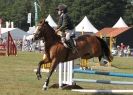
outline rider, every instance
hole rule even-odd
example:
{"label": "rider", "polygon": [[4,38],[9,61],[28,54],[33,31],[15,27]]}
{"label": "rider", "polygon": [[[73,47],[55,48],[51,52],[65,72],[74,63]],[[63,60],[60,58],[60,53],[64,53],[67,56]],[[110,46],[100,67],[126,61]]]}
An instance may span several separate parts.
{"label": "rider", "polygon": [[67,10],[67,6],[65,4],[61,4],[57,6],[59,7],[56,9],[58,12],[59,18],[58,25],[56,31],[57,32],[59,32],[60,30],[61,34],[61,40],[64,45],[66,44],[69,45],[70,49],[71,47],[73,51],[75,47],[73,39],[71,37],[74,33],[74,28],[71,20],[69,16],[68,15]]}

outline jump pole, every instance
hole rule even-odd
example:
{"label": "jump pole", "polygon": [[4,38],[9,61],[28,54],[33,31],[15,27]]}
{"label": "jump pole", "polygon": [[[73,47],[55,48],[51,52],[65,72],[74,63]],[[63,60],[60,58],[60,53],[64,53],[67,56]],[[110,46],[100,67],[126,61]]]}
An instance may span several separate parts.
{"label": "jump pole", "polygon": [[81,89],[72,89],[72,91],[80,92],[93,93],[133,93],[133,90],[95,90]]}
{"label": "jump pole", "polygon": [[60,88],[64,85],[62,84],[71,85],[73,84],[72,80],[73,76],[73,72],[72,74],[73,70],[72,72],[73,66],[73,61],[67,61],[69,62],[60,63],[59,66],[59,88]]}
{"label": "jump pole", "polygon": [[86,79],[73,79],[73,81],[78,82],[85,82],[92,83],[96,83],[109,84],[122,85],[133,85],[133,82],[121,81],[116,81],[104,80],[100,80]]}
{"label": "jump pole", "polygon": [[75,73],[79,73],[90,74],[102,75],[113,76],[120,77],[124,77],[133,78],[133,74],[122,73],[110,72],[102,72],[91,70],[85,70],[77,69],[73,69],[74,74]]}
{"label": "jump pole", "polygon": [[[133,78],[133,74],[120,73],[110,72],[101,72],[88,70],[74,69],[73,68],[73,61],[69,61],[71,62],[61,63],[59,65],[59,85],[60,89],[63,85],[64,84],[69,85],[73,85],[74,82],[82,82],[97,83],[109,84],[113,84],[117,85],[115,84],[119,85],[117,84],[122,85],[133,85],[133,82],[121,81],[117,81],[103,80],[99,80],[85,79],[81,79],[77,78],[79,79],[74,78],[73,74],[76,73],[80,73],[91,74],[106,75],[111,76],[124,77]],[[119,90],[100,90],[102,92],[107,92],[111,91],[116,92],[118,91],[119,93]],[[99,92],[99,90],[92,90],[92,91],[90,89],[90,92],[95,92]],[[76,89],[71,90],[73,91]],[[126,91],[125,92],[126,94]]]}

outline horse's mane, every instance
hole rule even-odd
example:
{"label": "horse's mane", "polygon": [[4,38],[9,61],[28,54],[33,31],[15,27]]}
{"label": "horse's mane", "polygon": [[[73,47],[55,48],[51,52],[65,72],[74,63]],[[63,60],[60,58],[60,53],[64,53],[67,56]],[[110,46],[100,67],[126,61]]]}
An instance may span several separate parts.
{"label": "horse's mane", "polygon": [[[56,34],[55,30],[51,27],[47,21],[45,22],[46,26],[46,30],[48,34],[49,32],[50,36],[49,36],[52,40],[52,41],[56,42],[60,42],[61,38],[60,36]],[[87,38],[85,37],[90,37],[92,35],[87,34],[86,35],[82,35],[75,38],[77,41],[80,40],[85,40]],[[48,39],[49,39],[49,38],[48,37]]]}
{"label": "horse's mane", "polygon": [[61,39],[61,37],[60,36],[56,34],[55,30],[47,23],[49,22],[45,22],[47,26],[46,29],[47,27],[47,32],[52,36],[50,37],[54,40],[52,41],[60,41]]}

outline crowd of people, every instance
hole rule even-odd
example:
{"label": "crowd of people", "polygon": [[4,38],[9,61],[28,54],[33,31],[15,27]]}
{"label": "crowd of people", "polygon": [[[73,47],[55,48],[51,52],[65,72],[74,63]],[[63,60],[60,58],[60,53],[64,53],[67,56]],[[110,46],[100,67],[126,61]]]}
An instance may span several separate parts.
{"label": "crowd of people", "polygon": [[123,57],[121,56],[127,56],[127,57],[131,55],[132,55],[132,53],[129,45],[125,45],[124,43],[120,43],[120,45],[117,45],[116,49],[112,52],[114,56],[115,55]]}
{"label": "crowd of people", "polygon": [[[17,50],[22,51],[43,51],[44,47],[44,43],[40,42],[36,42],[34,43],[30,40],[24,39],[26,40],[19,39],[15,40],[14,38],[14,43],[16,44]],[[116,56],[121,56],[119,57],[128,56],[126,57],[130,56],[133,56],[133,53],[129,45],[125,45],[124,43],[120,43],[120,45],[118,45],[114,48],[113,46],[112,50],[112,54]],[[0,44],[2,44],[6,46],[6,42],[7,42],[6,38],[4,39],[0,39]]]}
{"label": "crowd of people", "polygon": [[[41,48],[45,46],[44,45],[42,42],[36,42],[34,43],[30,40],[24,39],[26,40],[20,39],[14,39],[14,42],[18,51],[42,51],[43,49]],[[0,38],[0,49],[3,49],[3,45],[6,49],[7,43],[7,38]]]}
{"label": "crowd of people", "polygon": [[24,39],[23,42],[22,47],[22,51],[31,51],[29,52],[34,51],[43,51],[44,49],[44,43],[42,41],[34,42],[33,44],[32,40],[30,40]]}

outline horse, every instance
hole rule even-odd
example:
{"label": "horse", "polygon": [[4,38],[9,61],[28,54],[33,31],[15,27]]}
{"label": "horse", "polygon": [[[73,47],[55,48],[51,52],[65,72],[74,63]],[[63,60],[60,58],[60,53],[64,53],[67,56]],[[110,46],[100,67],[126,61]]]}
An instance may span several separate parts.
{"label": "horse", "polygon": [[112,56],[108,47],[108,46],[104,40],[99,37],[92,35],[83,35],[76,38],[75,37],[76,45],[77,52],[73,53],[71,49],[65,47],[61,41],[61,37],[58,35],[57,34],[53,28],[43,19],[38,24],[36,29],[34,33],[33,41],[39,40],[43,40],[45,43],[45,48],[46,58],[42,60],[38,63],[38,66],[36,74],[38,79],[42,78],[40,70],[42,65],[42,64],[46,64],[50,62],[52,64],[50,70],[48,74],[45,82],[43,86],[43,90],[47,90],[48,88],[49,81],[52,74],[55,69],[60,62],[62,63],[68,61],[76,59],[81,57],[81,58],[85,59],[89,59],[94,57],[98,57],[100,62],[103,57],[105,57],[110,63],[113,59]]}

